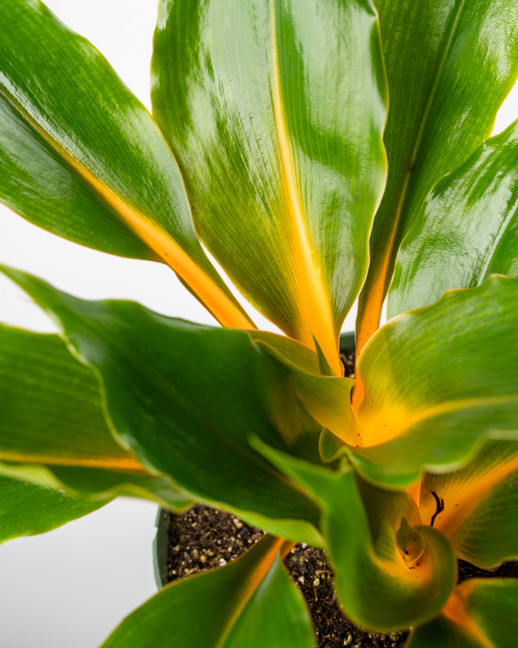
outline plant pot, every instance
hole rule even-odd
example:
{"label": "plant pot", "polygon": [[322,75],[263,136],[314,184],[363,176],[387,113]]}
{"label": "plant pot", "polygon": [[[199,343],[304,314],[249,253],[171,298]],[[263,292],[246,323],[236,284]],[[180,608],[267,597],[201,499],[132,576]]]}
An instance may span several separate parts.
{"label": "plant pot", "polygon": [[159,507],[157,513],[155,521],[156,533],[154,537],[152,547],[153,569],[154,577],[157,588],[159,590],[168,583],[168,562],[169,532],[170,516],[169,512]]}

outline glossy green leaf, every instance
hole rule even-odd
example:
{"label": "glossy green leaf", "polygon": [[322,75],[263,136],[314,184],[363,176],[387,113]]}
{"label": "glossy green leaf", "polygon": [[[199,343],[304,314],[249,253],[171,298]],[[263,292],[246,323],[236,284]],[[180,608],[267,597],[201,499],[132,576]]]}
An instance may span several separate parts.
{"label": "glossy green leaf", "polygon": [[61,491],[3,477],[0,477],[0,543],[17,537],[35,535],[49,531],[77,518],[81,517],[105,505],[110,500],[96,501],[69,497]]}
{"label": "glossy green leaf", "polygon": [[103,644],[101,648],[139,648],[148,645],[158,648],[245,648],[311,648],[315,646],[309,615],[301,596],[285,571],[279,559],[279,551],[284,541],[267,536],[241,557],[228,566],[186,578],[166,587],[126,619]]}
{"label": "glossy green leaf", "polygon": [[263,349],[286,364],[290,365],[297,370],[314,375],[320,375],[319,360],[317,354],[304,345],[290,338],[261,330],[249,332],[253,339],[261,345]]}
{"label": "glossy green leaf", "polygon": [[378,326],[379,312],[392,277],[394,263],[401,242],[428,192],[444,174],[454,170],[470,156],[490,133],[497,110],[511,88],[518,73],[518,3],[507,0],[387,0],[374,0],[379,11],[382,37],[390,97],[390,110],[385,136],[389,165],[387,189],[375,220],[370,247],[371,259],[368,277],[360,298],[358,343],[361,348]]}
{"label": "glossy green leaf", "polygon": [[[442,616],[436,621],[417,629],[409,644],[409,648],[431,648],[437,646],[448,648],[515,648],[518,634],[518,617],[516,613],[518,606],[518,579],[469,579],[456,588]],[[438,643],[431,643],[436,639]]]}
{"label": "glossy green leaf", "polygon": [[[516,638],[518,634],[518,616],[515,612],[518,608],[518,579],[471,579],[461,584],[456,590],[465,612],[473,621],[473,632],[479,627],[482,646],[484,643],[483,639],[487,638],[489,645],[495,648],[513,648],[516,644]],[[471,625],[465,624],[469,630]]]}
{"label": "glossy green leaf", "polygon": [[372,218],[384,186],[385,160],[381,137],[385,119],[385,89],[377,20],[370,0],[249,0],[196,0],[186,12],[183,3],[161,0],[154,46],[152,100],[156,117],[179,162],[191,201],[196,224],[205,243],[251,302],[290,335],[313,347],[313,336],[334,372],[339,375],[338,338],[341,324],[362,283],[366,271],[368,239]]}
{"label": "glossy green leaf", "polygon": [[417,210],[413,225],[403,242],[397,258],[394,279],[388,295],[388,316],[435,302],[448,289],[469,287],[479,285],[492,273],[518,276],[518,123],[514,123],[503,133],[489,140],[464,164],[437,184],[421,208]]}
{"label": "glossy green leaf", "polygon": [[169,479],[148,473],[139,461],[115,440],[105,420],[98,383],[90,369],[79,363],[70,353],[57,335],[40,334],[0,325],[0,469],[0,474],[57,488],[65,487],[86,495],[101,496],[130,495],[151,498],[170,508],[184,508],[189,498],[173,485]]}
{"label": "glossy green leaf", "polygon": [[416,505],[407,494],[380,490],[358,481],[351,467],[345,466],[336,472],[295,459],[258,443],[264,454],[293,480],[301,484],[320,506],[322,513],[321,526],[327,552],[335,573],[335,586],[344,614],[358,625],[373,630],[385,632],[407,628],[412,625],[425,622],[438,614],[446,602],[454,585],[456,576],[456,563],[452,548],[446,537],[435,529],[422,525]]}
{"label": "glossy green leaf", "polygon": [[35,485],[64,491],[72,497],[81,497],[93,500],[101,500],[122,496],[149,500],[157,503],[164,509],[177,512],[185,510],[193,504],[193,499],[187,492],[180,488],[167,476],[153,474],[141,468],[139,472],[88,468],[69,466],[58,466],[49,464],[0,462],[0,475],[19,480],[24,480]]}
{"label": "glossy green leaf", "polygon": [[444,510],[435,517],[435,526],[450,539],[458,557],[485,569],[491,569],[508,560],[518,559],[518,443],[509,441],[490,441],[484,445],[483,451],[465,467],[456,472],[436,475],[426,474],[422,482],[420,508],[425,519],[430,519],[436,510],[436,503],[433,492],[444,502]]}
{"label": "glossy green leaf", "polygon": [[250,333],[261,348],[291,368],[293,372],[295,391],[298,398],[304,405],[315,421],[323,427],[332,429],[342,440],[350,441],[354,438],[351,432],[354,422],[350,394],[355,383],[352,379],[333,376],[323,376],[319,374],[318,360],[317,355],[302,345],[288,338],[260,331]]}
{"label": "glossy green leaf", "polygon": [[465,630],[444,616],[440,617],[422,626],[418,627],[412,635],[407,645],[407,648],[490,648],[486,642],[482,644],[478,641]]}
{"label": "glossy green leaf", "polygon": [[487,437],[517,439],[518,369],[518,279],[493,276],[478,288],[448,292],[433,305],[400,315],[381,328],[366,346],[359,359],[359,370],[364,380],[365,396],[356,409],[356,444],[347,448],[350,458],[366,478],[386,487],[401,488],[418,479],[422,468],[438,473],[454,469],[470,460]]}
{"label": "glossy green leaf", "polygon": [[80,465],[113,469],[138,469],[138,462],[114,440],[103,415],[100,393],[96,379],[90,370],[73,358],[63,342],[57,335],[35,333],[0,325],[0,408],[2,412],[0,419],[0,450],[2,460],[46,463],[60,465]]}
{"label": "glossy green leaf", "polygon": [[0,179],[0,199],[30,221],[51,231],[83,244],[120,255],[159,259],[170,265],[189,288],[222,323],[248,327],[250,323],[209,262],[197,240],[183,182],[176,163],[158,128],[145,109],[123,84],[101,54],[84,39],[65,28],[39,0],[13,0],[0,4]]}
{"label": "glossy green leaf", "polygon": [[303,428],[304,418],[297,416],[297,401],[292,371],[259,347],[248,332],[207,327],[158,315],[135,303],[120,301],[86,302],[57,291],[44,282],[24,273],[3,267],[3,271],[37,301],[55,320],[75,352],[98,372],[103,385],[107,410],[114,428],[122,441],[148,469],[173,477],[174,481],[196,498],[231,510],[276,535],[319,544],[320,537],[315,527],[318,520],[317,509],[298,488],[290,483],[249,445],[249,436],[255,435],[275,447],[296,453],[299,446],[317,445],[319,431]]}

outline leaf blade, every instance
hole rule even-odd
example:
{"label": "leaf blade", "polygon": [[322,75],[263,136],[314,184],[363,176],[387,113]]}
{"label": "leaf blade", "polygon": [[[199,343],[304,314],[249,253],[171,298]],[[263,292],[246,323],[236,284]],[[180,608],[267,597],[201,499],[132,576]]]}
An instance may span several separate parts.
{"label": "leaf blade", "polygon": [[141,463],[114,439],[105,419],[99,386],[92,372],[73,358],[62,341],[55,335],[35,333],[0,324],[0,461],[0,474],[42,486],[67,490],[95,498],[123,495],[151,498],[169,508],[183,508],[189,499],[167,479],[147,473]]}
{"label": "leaf blade", "polygon": [[456,587],[443,613],[446,618],[453,623],[483,648],[511,648],[515,642],[518,625],[515,612],[518,598],[518,579],[469,579]]}
{"label": "leaf blade", "polygon": [[379,330],[369,343],[359,360],[359,368],[365,383],[365,397],[355,410],[358,426],[358,447],[347,448],[351,460],[367,478],[381,485],[400,488],[407,486],[418,478],[423,468],[433,472],[455,469],[473,457],[487,438],[515,439],[517,431],[516,413],[518,373],[514,353],[518,348],[516,342],[515,301],[518,295],[518,284],[516,279],[494,276],[478,288],[448,292],[436,304],[398,316]]}
{"label": "leaf blade", "polygon": [[[385,93],[376,16],[368,2],[326,0],[320,3],[283,1],[240,3],[197,2],[188,18],[174,2],[161,2],[154,46],[152,99],[155,114],[180,163],[202,238],[249,300],[290,335],[311,346],[315,337],[331,367],[340,375],[337,349],[339,327],[361,284],[366,267],[366,251],[369,226],[383,186],[385,165],[381,136],[385,118]],[[354,245],[347,232],[352,228],[355,232]],[[233,17],[232,24],[225,20],[228,11]],[[350,111],[343,110],[342,102],[352,106]]]}
{"label": "leaf blade", "polygon": [[[227,566],[181,580],[166,587],[126,619],[103,644],[103,648],[138,647],[151,640],[157,648],[171,646],[198,646],[202,648],[236,648],[245,644],[251,648],[275,644],[270,641],[276,637],[287,648],[313,648],[314,644],[309,616],[300,595],[282,567],[278,555],[283,540],[264,538],[246,554]],[[192,614],[196,614],[196,624],[192,620]]]}
{"label": "leaf blade", "polygon": [[516,512],[518,508],[518,443],[510,441],[492,441],[485,443],[483,450],[470,464],[456,472],[440,475],[426,474],[422,483],[420,507],[425,518],[433,512],[434,506],[430,496],[433,490],[444,502],[444,510],[436,518],[435,526],[450,539],[458,556],[484,569],[493,569],[503,562],[517,558],[516,538],[517,534]]}
{"label": "leaf blade", "polygon": [[67,497],[63,492],[0,476],[0,544],[12,539],[24,536],[29,536],[44,533],[92,512],[107,504],[111,500],[107,499],[97,501]]}
{"label": "leaf blade", "polygon": [[414,217],[416,210],[432,187],[442,175],[457,168],[489,134],[498,108],[511,88],[518,73],[518,39],[517,35],[518,11],[515,5],[504,0],[479,2],[475,0],[431,0],[418,6],[410,0],[395,4],[387,0],[374,0],[379,12],[388,82],[391,94],[391,107],[385,136],[390,168],[386,192],[374,223],[370,247],[372,261],[366,281],[360,297],[357,346],[359,351],[378,327],[381,308],[392,277],[394,261],[402,239]]}
{"label": "leaf blade", "polygon": [[438,299],[446,290],[480,285],[491,274],[518,275],[517,209],[518,179],[516,170],[518,166],[518,124],[513,124],[503,133],[486,141],[464,165],[441,180],[434,188],[416,214],[414,223],[404,240],[398,254],[394,278],[388,297],[388,316],[426,305]]}

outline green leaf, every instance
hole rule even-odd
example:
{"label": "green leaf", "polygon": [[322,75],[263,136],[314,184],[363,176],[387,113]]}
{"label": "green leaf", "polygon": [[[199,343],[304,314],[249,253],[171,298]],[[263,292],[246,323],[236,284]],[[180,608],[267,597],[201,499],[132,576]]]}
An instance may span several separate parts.
{"label": "green leaf", "polygon": [[[432,623],[417,629],[409,644],[409,648],[431,648],[437,646],[448,648],[515,648],[518,632],[518,617],[516,613],[518,605],[518,579],[469,579],[456,588],[442,616]],[[437,640],[436,644],[431,642]]]}
{"label": "green leaf", "polygon": [[354,384],[353,379],[319,375],[318,356],[302,345],[288,338],[260,331],[250,333],[261,348],[285,364],[291,367],[295,383],[295,390],[298,398],[304,405],[315,421],[325,428],[329,428],[343,440],[352,440],[351,430],[354,424],[354,417],[351,405],[350,393]]}
{"label": "green leaf", "polygon": [[444,616],[440,616],[432,621],[417,628],[412,634],[409,642],[406,648],[489,648],[487,643],[482,644],[462,628]]}
{"label": "green leaf", "polygon": [[172,511],[183,511],[193,504],[193,500],[191,496],[171,481],[170,477],[159,475],[153,475],[142,468],[140,472],[128,472],[113,470],[50,465],[46,464],[0,462],[0,474],[9,477],[19,480],[24,480],[35,485],[49,487],[58,490],[63,490],[72,497],[82,497],[95,500],[118,497],[131,497],[149,500],[158,503],[162,508]]}
{"label": "green leaf", "polygon": [[260,344],[262,348],[278,359],[283,363],[291,365],[296,370],[313,375],[320,375],[319,360],[317,354],[304,345],[291,338],[260,330],[250,332],[254,340]]}
{"label": "green leaf", "polygon": [[111,500],[95,501],[68,497],[61,491],[3,477],[0,477],[0,543],[19,537],[40,534],[51,530],[100,508]]}
{"label": "green leaf", "polygon": [[31,222],[79,243],[121,255],[160,260],[170,265],[189,288],[222,323],[250,328],[251,323],[210,264],[197,239],[183,182],[176,163],[158,128],[146,110],[123,84],[101,54],[89,42],[65,28],[39,0],[14,0],[0,5],[0,193],[0,199]]}
{"label": "green leaf", "polygon": [[207,327],[158,315],[135,303],[120,301],[86,302],[57,291],[44,282],[24,273],[3,267],[3,271],[30,295],[54,318],[78,356],[95,369],[102,381],[108,415],[120,439],[148,470],[168,475],[194,498],[234,511],[243,518],[277,535],[320,545],[321,539],[315,527],[318,521],[317,509],[297,487],[290,483],[249,445],[249,436],[255,435],[275,447],[293,452],[312,444],[317,457],[318,430],[306,429],[302,411],[299,419],[294,380],[291,370],[260,348],[248,332]]}
{"label": "green leaf", "polygon": [[[459,621],[469,615],[473,621],[473,632],[476,627],[480,629],[481,638],[487,638],[490,645],[496,648],[513,648],[516,644],[516,638],[518,634],[518,617],[516,613],[518,606],[518,579],[471,579],[461,584],[457,589],[463,614]],[[466,624],[469,630],[471,625]]]}
{"label": "green leaf", "polygon": [[0,325],[0,466],[0,474],[60,489],[65,487],[85,495],[100,496],[130,495],[150,498],[169,508],[184,508],[189,499],[166,478],[149,474],[133,455],[116,442],[105,420],[98,383],[92,371],[75,360],[57,335],[40,334]]}
{"label": "green leaf", "polygon": [[444,501],[444,510],[435,518],[435,526],[450,539],[457,556],[484,569],[491,569],[508,560],[518,559],[518,549],[516,540],[518,536],[518,443],[509,441],[490,441],[485,444],[482,452],[465,467],[456,472],[436,475],[426,474],[422,482],[420,508],[425,519],[430,519],[437,507],[432,492]]}
{"label": "green leaf", "polygon": [[338,352],[340,326],[362,283],[367,267],[368,238],[372,220],[384,186],[385,158],[381,138],[386,112],[386,96],[377,19],[371,3],[365,0],[251,0],[247,2],[213,0],[192,2],[187,13],[182,3],[161,0],[154,44],[152,100],[156,117],[179,162],[192,204],[195,220],[204,242],[250,301],[291,336],[312,347],[314,337],[335,374],[341,375]]}
{"label": "green leaf", "polygon": [[104,418],[98,384],[92,371],[74,359],[58,335],[40,334],[22,330],[0,324],[0,402],[2,414],[0,421],[0,450],[2,460],[47,463],[57,465],[72,465],[114,469],[138,470],[139,464],[130,454],[115,441]]}
{"label": "green leaf", "polygon": [[403,242],[397,258],[394,279],[388,295],[388,316],[435,302],[447,289],[469,287],[479,285],[492,273],[518,276],[518,121],[501,134],[485,142],[466,163],[440,181],[434,188],[421,208],[417,210],[413,225]]}
{"label": "green leaf", "polygon": [[400,315],[381,328],[366,346],[359,359],[359,370],[364,380],[365,396],[356,409],[357,439],[347,450],[351,460],[367,479],[390,488],[401,488],[415,481],[423,468],[435,473],[458,468],[475,455],[486,437],[518,439],[518,422],[516,416],[518,401],[518,285],[517,279],[494,276],[480,287],[448,292],[433,305]]}
{"label": "green leaf", "polygon": [[435,617],[446,602],[454,585],[456,576],[456,563],[452,548],[446,537],[435,529],[422,525],[416,505],[408,495],[378,489],[358,480],[350,466],[344,466],[337,472],[307,463],[256,442],[259,449],[291,479],[298,482],[318,503],[322,512],[321,526],[325,541],[325,547],[335,573],[335,586],[344,614],[358,625],[375,631],[388,632],[407,628]]}
{"label": "green leaf", "polygon": [[378,326],[379,313],[391,280],[395,259],[403,237],[429,191],[444,174],[454,170],[470,156],[490,133],[497,110],[512,86],[518,73],[518,5],[508,0],[409,0],[374,0],[379,11],[381,31],[390,96],[390,110],[385,136],[389,165],[387,189],[375,220],[371,240],[369,273],[360,297],[358,347],[362,347]]}
{"label": "green leaf", "polygon": [[193,648],[257,648],[282,646],[282,648],[313,648],[315,644],[310,619],[301,596],[285,571],[278,556],[284,541],[266,536],[244,555],[228,566],[183,579],[166,587],[127,618],[103,644],[101,648],[139,648],[149,644],[156,648]]}

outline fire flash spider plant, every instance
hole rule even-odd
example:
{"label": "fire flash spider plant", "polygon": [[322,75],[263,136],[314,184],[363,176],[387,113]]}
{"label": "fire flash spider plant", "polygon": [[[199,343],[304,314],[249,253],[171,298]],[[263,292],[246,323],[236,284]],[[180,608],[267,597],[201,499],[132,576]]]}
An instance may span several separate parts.
{"label": "fire flash spider plant", "polygon": [[[514,647],[518,630],[518,579],[471,579],[456,585],[458,557],[487,570],[518,556],[518,284],[518,136],[518,123],[488,140],[495,114],[518,72],[518,3],[504,0],[161,0],[154,42],[151,117],[89,43],[63,26],[39,0],[11,0],[0,3],[0,196],[7,205],[31,222],[68,239],[112,254],[166,263],[223,327],[208,327],[162,316],[129,301],[82,301],[16,269],[1,269],[56,321],[61,335],[37,334],[2,325],[0,332],[0,528],[1,540],[50,529],[91,511],[118,495],[150,498],[175,511],[196,500],[229,511],[266,531],[264,538],[233,564],[168,585],[121,624],[103,645],[107,648],[157,647],[308,648],[316,645],[307,611],[281,560],[296,541],[324,548],[335,571],[336,594],[346,616],[367,629],[386,632],[411,628],[409,647]],[[343,319],[358,296],[356,381],[344,378],[337,345]],[[216,257],[243,296],[286,334],[260,332],[207,258],[200,242]],[[379,329],[380,311],[386,299],[390,321]]]}

